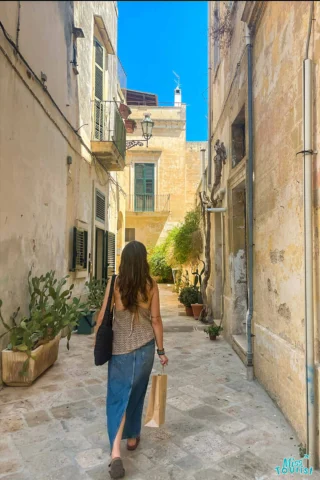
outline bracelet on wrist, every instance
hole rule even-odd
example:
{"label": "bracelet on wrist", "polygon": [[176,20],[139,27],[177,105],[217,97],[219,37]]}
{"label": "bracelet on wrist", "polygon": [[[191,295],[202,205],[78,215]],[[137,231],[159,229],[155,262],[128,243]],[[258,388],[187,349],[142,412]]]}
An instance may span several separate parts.
{"label": "bracelet on wrist", "polygon": [[157,349],[157,353],[159,357],[160,356],[165,355],[165,350],[163,349],[161,350]]}

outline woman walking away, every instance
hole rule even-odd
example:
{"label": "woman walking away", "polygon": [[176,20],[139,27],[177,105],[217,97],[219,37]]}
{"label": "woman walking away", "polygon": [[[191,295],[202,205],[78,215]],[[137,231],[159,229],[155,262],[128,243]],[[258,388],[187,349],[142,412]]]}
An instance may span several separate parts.
{"label": "woman walking away", "polygon": [[[160,314],[159,292],[157,284],[152,279],[150,275],[146,248],[141,242],[133,241],[126,245],[122,253],[119,274],[115,281],[112,302],[114,308],[113,331],[113,353],[108,365],[107,418],[108,431],[111,453],[110,475],[112,479],[124,478],[125,471],[121,457],[120,446],[121,439],[127,439],[127,450],[135,450],[139,444],[143,406],[148,384],[154,361],[155,347],[155,340],[158,348],[157,352],[162,365],[167,365],[168,361],[163,348],[163,326]],[[107,287],[103,305],[98,318],[98,326],[101,324],[107,304],[112,283],[110,280]]]}

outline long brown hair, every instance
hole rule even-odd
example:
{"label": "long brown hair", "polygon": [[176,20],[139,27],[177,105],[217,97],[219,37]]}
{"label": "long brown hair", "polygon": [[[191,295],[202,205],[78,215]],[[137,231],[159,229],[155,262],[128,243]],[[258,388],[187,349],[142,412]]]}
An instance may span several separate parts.
{"label": "long brown hair", "polygon": [[145,246],[141,242],[135,241],[130,241],[125,247],[122,252],[118,278],[117,279],[117,286],[119,290],[123,306],[131,312],[136,313],[139,303],[139,297],[143,302],[147,302],[148,298],[148,285],[151,289],[153,285],[153,281],[150,275],[149,265],[147,259],[147,251]]}

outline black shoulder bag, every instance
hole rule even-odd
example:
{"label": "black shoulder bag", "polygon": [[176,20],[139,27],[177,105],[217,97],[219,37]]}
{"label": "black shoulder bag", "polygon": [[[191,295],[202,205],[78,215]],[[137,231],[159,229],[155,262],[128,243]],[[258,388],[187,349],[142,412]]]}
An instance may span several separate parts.
{"label": "black shoulder bag", "polygon": [[112,327],[113,315],[113,305],[111,309],[111,303],[113,295],[116,276],[117,275],[113,275],[112,277],[110,289],[107,306],[105,311],[103,320],[96,334],[96,341],[94,351],[95,365],[98,366],[104,365],[106,363],[111,359],[112,355],[113,333]]}

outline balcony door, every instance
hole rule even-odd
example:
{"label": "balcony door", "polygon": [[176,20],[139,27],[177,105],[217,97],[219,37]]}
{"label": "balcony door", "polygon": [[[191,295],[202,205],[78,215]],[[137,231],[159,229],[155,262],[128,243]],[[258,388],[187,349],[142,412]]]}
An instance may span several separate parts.
{"label": "balcony door", "polygon": [[154,212],[154,197],[155,185],[154,176],[155,165],[151,163],[142,164],[138,163],[140,164],[135,164],[135,181],[134,200],[135,212]]}

